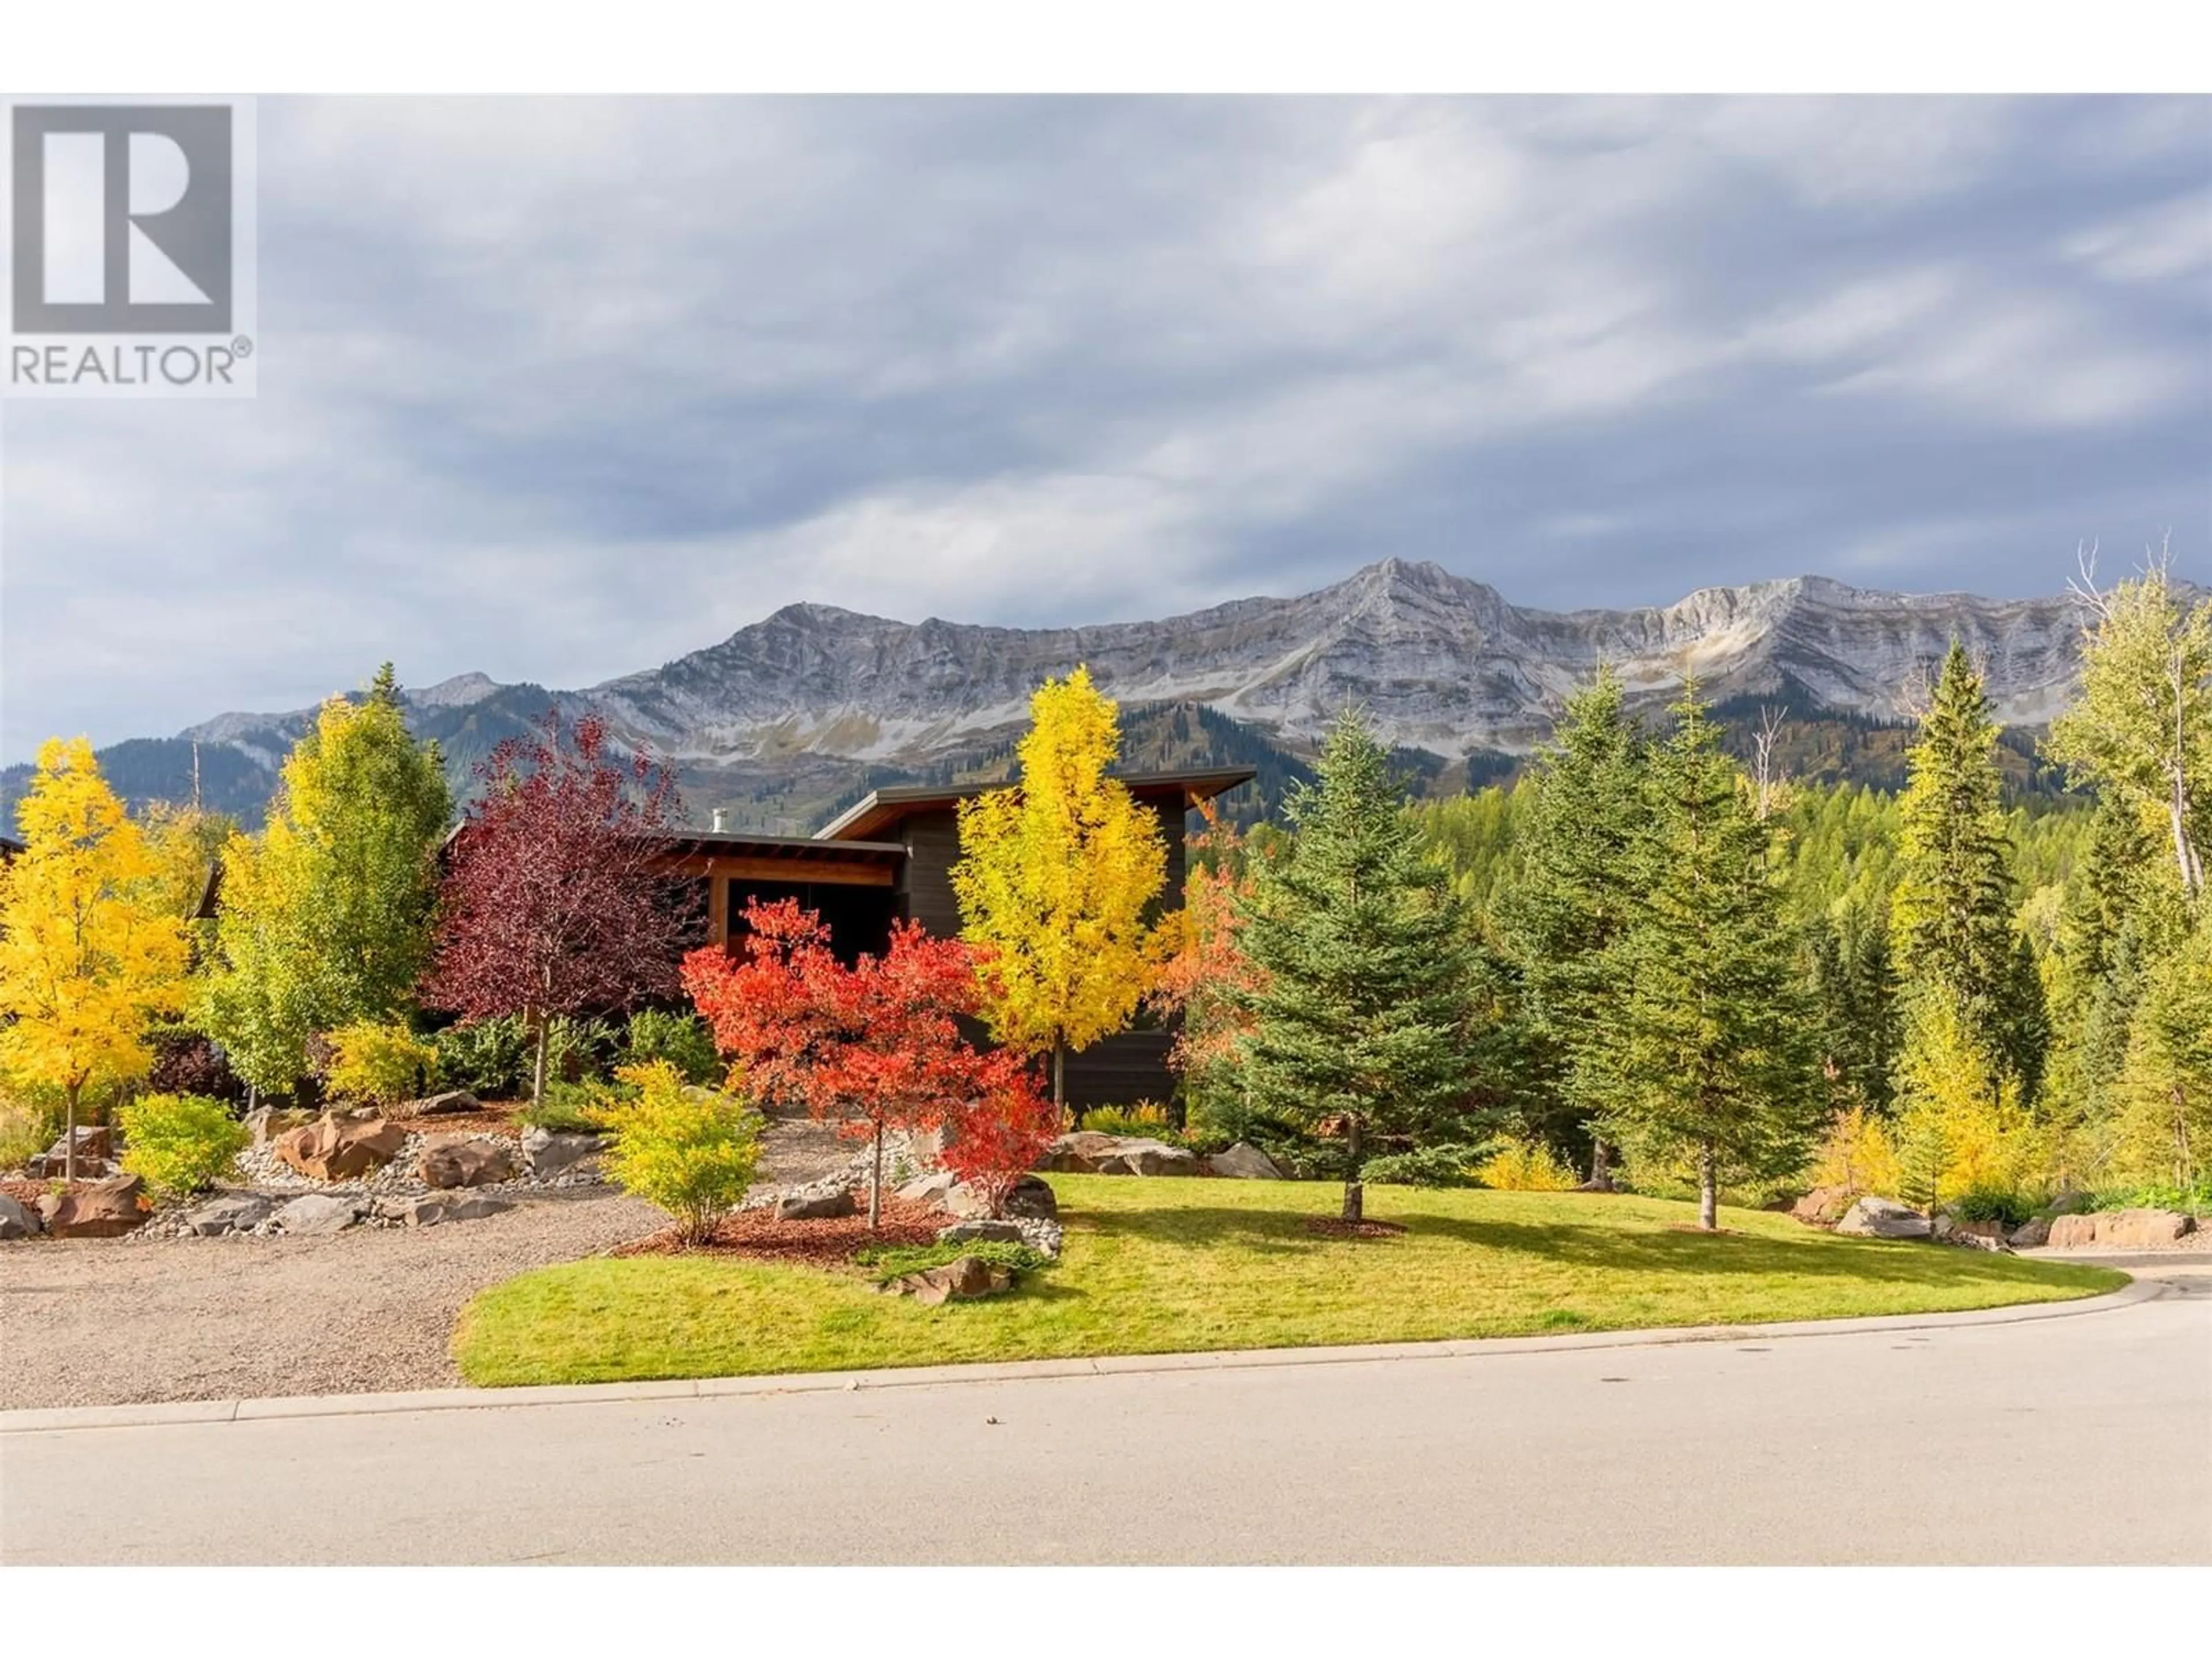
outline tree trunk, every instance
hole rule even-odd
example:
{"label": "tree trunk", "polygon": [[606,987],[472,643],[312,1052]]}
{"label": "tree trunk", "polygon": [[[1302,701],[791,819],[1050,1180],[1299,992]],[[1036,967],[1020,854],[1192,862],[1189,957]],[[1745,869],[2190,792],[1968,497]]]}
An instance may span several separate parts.
{"label": "tree trunk", "polygon": [[1052,1073],[1053,1100],[1060,1122],[1066,1123],[1066,1106],[1064,1071],[1066,1049],[1064,1041],[1056,1039],[1054,1046]]}
{"label": "tree trunk", "polygon": [[1342,1205],[1342,1219],[1347,1223],[1358,1223],[1364,1219],[1364,1187],[1359,1176],[1362,1166],[1361,1124],[1358,1114],[1352,1114],[1346,1119],[1346,1180]]}
{"label": "tree trunk", "polygon": [[73,1183],[76,1177],[76,1133],[77,1109],[82,1084],[73,1083],[68,1086],[65,1095],[64,1159],[64,1180]]}
{"label": "tree trunk", "polygon": [[868,1225],[871,1231],[878,1231],[880,1226],[884,1128],[882,1121],[875,1122],[872,1140],[872,1161],[868,1212]]}
{"label": "tree trunk", "polygon": [[1716,1162],[1712,1150],[1708,1146],[1701,1150],[1699,1157],[1699,1227],[1711,1232],[1717,1230],[1717,1190]]}
{"label": "tree trunk", "polygon": [[1593,1190],[1603,1192],[1612,1190],[1609,1150],[1603,1139],[1594,1136],[1593,1141],[1589,1182]]}
{"label": "tree trunk", "polygon": [[533,1108],[542,1107],[546,1080],[550,1023],[543,1009],[535,1012],[532,1099]]}

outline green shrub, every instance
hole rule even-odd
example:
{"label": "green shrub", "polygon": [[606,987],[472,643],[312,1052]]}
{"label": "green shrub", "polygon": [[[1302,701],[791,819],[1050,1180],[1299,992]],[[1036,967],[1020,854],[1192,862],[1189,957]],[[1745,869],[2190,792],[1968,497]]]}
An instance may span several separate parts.
{"label": "green shrub", "polygon": [[2022,1225],[2038,1213],[2040,1205],[2033,1198],[2015,1191],[1990,1188],[1978,1188],[1962,1193],[1946,1206],[1954,1219],[1963,1223],[1996,1223],[2008,1231]]}
{"label": "green shrub", "polygon": [[549,1082],[542,1102],[521,1105],[512,1113],[517,1121],[554,1133],[592,1133],[603,1127],[609,1107],[635,1098],[636,1089],[617,1083]]}
{"label": "green shrub", "polygon": [[1108,1106],[1088,1109],[1080,1115],[1082,1130],[1117,1136],[1153,1139],[1172,1145],[1182,1144],[1182,1134],[1170,1127],[1166,1109],[1155,1103],[1141,1102],[1127,1106]]}
{"label": "green shrub", "polygon": [[1480,1184],[1473,1171],[1492,1149],[1487,1145],[1446,1144],[1368,1158],[1362,1168],[1362,1180],[1369,1183],[1430,1188],[1471,1188]]}
{"label": "green shrub", "polygon": [[434,1084],[438,1075],[436,1048],[415,1036],[404,1024],[362,1021],[342,1027],[326,1034],[331,1056],[324,1073],[325,1087],[335,1097],[382,1109],[416,1097]]}
{"label": "green shrub", "polygon": [[252,1137],[244,1125],[231,1117],[223,1102],[192,1095],[149,1094],[124,1104],[117,1113],[125,1143],[120,1162],[125,1171],[140,1177],[155,1197],[174,1198],[201,1190],[230,1169]]}
{"label": "green shrub", "polygon": [[600,1116],[617,1137],[605,1160],[608,1175],[622,1188],[671,1213],[685,1243],[704,1243],[717,1218],[743,1199],[757,1167],[763,1118],[742,1101],[726,1093],[687,1086],[674,1065],[664,1060],[622,1070],[620,1079],[637,1090],[633,1100],[607,1093]]}
{"label": "green shrub", "polygon": [[2167,1183],[2097,1189],[2083,1207],[2093,1212],[2130,1208],[2152,1208],[2172,1210],[2200,1216],[2212,1216],[2212,1177],[2185,1188]]}
{"label": "green shrub", "polygon": [[719,1083],[726,1076],[729,1067],[718,1054],[706,1022],[693,1015],[647,1009],[631,1015],[625,1036],[625,1063],[633,1066],[665,1060],[674,1065],[685,1081],[700,1085]]}
{"label": "green shrub", "polygon": [[45,1152],[60,1135],[60,1115],[45,1104],[18,1098],[0,1098],[0,1170],[21,1169],[30,1159]]}
{"label": "green shrub", "polygon": [[853,1260],[859,1266],[871,1270],[873,1281],[881,1285],[908,1274],[942,1266],[968,1255],[1018,1272],[1039,1270],[1052,1266],[1052,1259],[1026,1243],[994,1240],[948,1241],[918,1246],[871,1245],[855,1252]]}
{"label": "green shrub", "polygon": [[449,1087],[465,1089],[487,1100],[510,1098],[526,1090],[530,1057],[529,1036],[520,1018],[502,1015],[493,1018],[465,1021],[437,1032],[431,1041],[438,1056],[438,1073]]}
{"label": "green shrub", "polygon": [[[620,1046],[617,1028],[605,1018],[556,1016],[549,1022],[547,1035],[547,1082],[591,1082],[605,1079],[615,1063]],[[530,1060],[526,1054],[526,1085]]]}

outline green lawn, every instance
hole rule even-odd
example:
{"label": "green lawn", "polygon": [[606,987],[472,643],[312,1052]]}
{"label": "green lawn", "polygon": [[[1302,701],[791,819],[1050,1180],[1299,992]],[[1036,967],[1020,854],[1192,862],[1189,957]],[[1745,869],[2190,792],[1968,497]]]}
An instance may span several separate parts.
{"label": "green lawn", "polygon": [[873,1293],[860,1278],[702,1255],[592,1259],[531,1273],[484,1291],[465,1310],[453,1344],[464,1376],[480,1386],[574,1382],[914,1365],[951,1362],[1337,1344],[1772,1321],[1976,1308],[2090,1296],[2125,1282],[2119,1273],[1922,1244],[1841,1239],[1773,1213],[1724,1209],[1721,1237],[1686,1231],[1693,1206],[1661,1200],[1581,1194],[1370,1188],[1369,1215],[1407,1224],[1407,1236],[1382,1241],[1329,1241],[1308,1234],[1304,1217],[1334,1213],[1341,1189],[1319,1183],[1054,1176],[1066,1231],[1065,1259],[1009,1296],[931,1309]]}

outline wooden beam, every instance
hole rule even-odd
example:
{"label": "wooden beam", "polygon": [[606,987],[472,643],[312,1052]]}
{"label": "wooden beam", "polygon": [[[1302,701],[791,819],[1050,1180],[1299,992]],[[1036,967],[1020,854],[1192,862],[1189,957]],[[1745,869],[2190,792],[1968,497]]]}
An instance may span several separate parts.
{"label": "wooden beam", "polygon": [[709,943],[718,945],[726,945],[728,939],[728,889],[726,881],[709,878],[709,892],[708,916]]}
{"label": "wooden beam", "polygon": [[896,874],[890,866],[849,860],[786,859],[715,855],[707,861],[708,873],[718,878],[891,888]]}

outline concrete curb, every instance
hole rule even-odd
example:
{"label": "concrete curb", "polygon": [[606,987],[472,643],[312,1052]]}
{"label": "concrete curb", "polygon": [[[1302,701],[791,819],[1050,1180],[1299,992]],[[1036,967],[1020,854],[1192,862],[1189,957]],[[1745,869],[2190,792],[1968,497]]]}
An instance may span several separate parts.
{"label": "concrete curb", "polygon": [[2156,1279],[2135,1279],[2116,1291],[2092,1297],[1974,1310],[1769,1323],[1338,1346],[1114,1356],[719,1378],[177,1402],[0,1412],[0,1436],[82,1430],[263,1421],[276,1419],[836,1392],[1139,1373],[1161,1373],[1522,1355],[1700,1342],[1811,1337],[2023,1323],[2112,1311],[2159,1297],[2166,1287]]}

